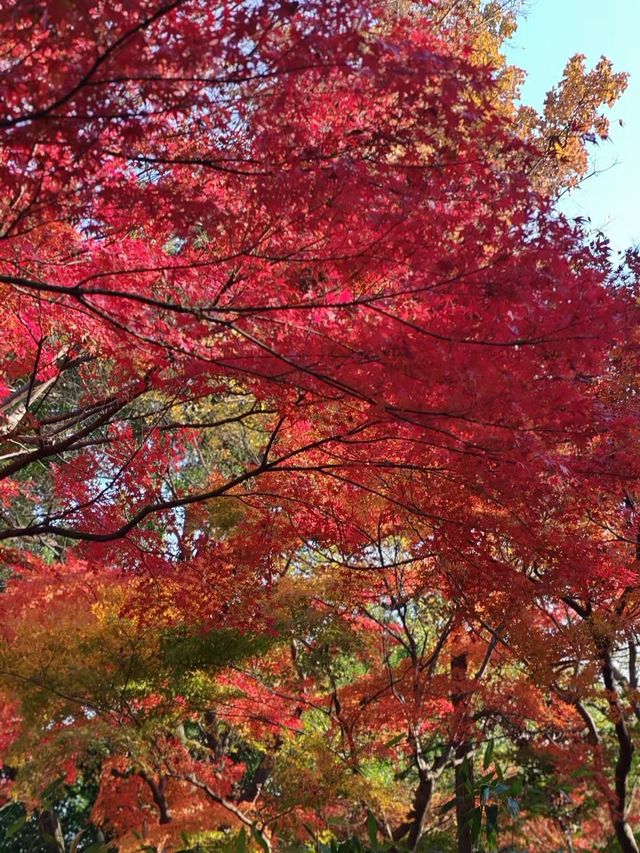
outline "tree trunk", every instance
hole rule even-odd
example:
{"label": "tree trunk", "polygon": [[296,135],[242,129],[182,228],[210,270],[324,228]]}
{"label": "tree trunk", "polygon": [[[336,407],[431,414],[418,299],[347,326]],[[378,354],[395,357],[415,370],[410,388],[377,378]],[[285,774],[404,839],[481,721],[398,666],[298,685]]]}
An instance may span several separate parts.
{"label": "tree trunk", "polygon": [[470,744],[466,742],[457,747],[455,762],[455,780],[456,812],[458,853],[473,853],[472,826],[472,817],[475,807],[475,797],[473,791],[474,774],[472,760],[469,760],[470,751]]}
{"label": "tree trunk", "polygon": [[616,837],[623,853],[639,853],[639,849],[627,820],[628,778],[631,770],[634,747],[626,722],[623,707],[619,697],[615,682],[610,647],[604,642],[600,642],[599,647],[602,664],[602,674],[610,710],[610,717],[614,725],[618,747],[618,756],[615,767],[614,780],[615,802],[610,809],[612,822]]}
{"label": "tree trunk", "polygon": [[56,814],[50,810],[41,810],[38,815],[38,823],[44,846],[43,853],[65,853],[65,845],[62,830]]}
{"label": "tree trunk", "polygon": [[[456,746],[454,755],[457,838],[457,847],[458,853],[473,853],[472,818],[475,807],[474,782],[472,747],[471,743],[466,738]],[[451,675],[453,684],[452,697],[454,708],[459,711],[458,720],[463,731],[467,731],[464,719],[466,714],[465,701],[465,691],[468,667],[467,653],[465,652],[451,659]]]}
{"label": "tree trunk", "polygon": [[426,819],[433,794],[433,779],[428,776],[421,780],[414,799],[413,810],[411,814],[412,822],[410,830],[407,837],[406,844],[411,851],[415,850],[422,836],[425,827]]}
{"label": "tree trunk", "polygon": [[625,853],[638,853],[639,849],[636,842],[628,822],[624,817],[620,820],[615,820],[614,825],[615,833],[622,852]]}

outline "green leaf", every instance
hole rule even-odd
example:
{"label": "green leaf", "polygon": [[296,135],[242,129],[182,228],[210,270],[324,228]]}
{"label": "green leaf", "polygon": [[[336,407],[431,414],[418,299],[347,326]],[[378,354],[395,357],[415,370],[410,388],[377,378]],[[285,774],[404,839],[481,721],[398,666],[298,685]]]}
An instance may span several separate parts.
{"label": "green leaf", "polygon": [[187,634],[183,628],[165,630],[161,640],[161,647],[166,663],[178,674],[205,668],[209,670],[218,669],[264,651],[275,642],[274,638],[256,634],[241,633],[233,629],[212,630],[207,632]]}
{"label": "green leaf", "polygon": [[491,764],[494,750],[494,741],[493,739],[488,742],[485,752],[483,760],[483,768],[486,770],[489,766]]}
{"label": "green leaf", "polygon": [[367,811],[366,826],[367,832],[371,845],[374,849],[378,847],[377,840],[378,829],[377,822],[375,817],[370,810]]}
{"label": "green leaf", "polygon": [[486,835],[488,844],[491,850],[497,846],[498,832],[498,806],[494,804],[486,807]]}
{"label": "green leaf", "polygon": [[511,780],[510,786],[510,790],[513,796],[519,796],[523,791],[523,784],[522,780],[518,778],[515,778]]}
{"label": "green leaf", "polygon": [[244,828],[242,828],[236,837],[235,841],[235,845],[236,853],[246,853],[247,843],[246,833]]}
{"label": "green leaf", "polygon": [[23,829],[27,822],[26,816],[22,816],[13,822],[8,828],[5,833],[5,838],[9,839],[13,837],[17,834]]}
{"label": "green leaf", "polygon": [[469,756],[465,756],[462,762],[461,767],[462,776],[464,781],[464,787],[468,795],[472,795],[474,792],[473,784],[471,780],[471,769],[468,757]]}
{"label": "green leaf", "polygon": [[441,814],[445,814],[455,807],[457,801],[457,797],[453,797],[452,799],[443,804],[440,808]]}
{"label": "green leaf", "polygon": [[470,776],[470,769],[469,760],[467,755],[465,755],[462,762],[461,767],[461,771],[463,776],[465,780],[468,780]]}
{"label": "green leaf", "polygon": [[251,834],[253,838],[256,842],[265,852],[265,853],[269,853],[269,846],[266,841],[261,831],[252,826],[251,830]]}
{"label": "green leaf", "polygon": [[406,736],[403,732],[390,740],[384,744],[384,748],[390,748],[396,745],[405,740]]}
{"label": "green leaf", "polygon": [[482,786],[486,785],[494,780],[496,775],[493,771],[489,771],[489,772],[478,777],[478,785]]}
{"label": "green leaf", "polygon": [[479,806],[474,808],[470,815],[471,833],[471,838],[475,845],[480,835],[482,820],[482,807]]}

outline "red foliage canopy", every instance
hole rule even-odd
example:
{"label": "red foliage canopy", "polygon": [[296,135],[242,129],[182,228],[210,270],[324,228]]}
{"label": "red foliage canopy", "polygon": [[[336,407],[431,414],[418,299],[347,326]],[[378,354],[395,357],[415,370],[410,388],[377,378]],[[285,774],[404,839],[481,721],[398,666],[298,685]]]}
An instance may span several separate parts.
{"label": "red foliage canopy", "polygon": [[[325,0],[203,3],[199,0],[7,4],[0,9],[2,119],[0,279],[4,302],[1,503],[0,538],[17,548],[4,556],[17,574],[14,596],[30,602],[49,600],[24,578],[31,570],[46,580],[52,570],[18,556],[21,544],[57,554],[71,540],[63,573],[82,559],[108,578],[132,577],[125,610],[169,625],[184,622],[271,633],[271,594],[296,554],[314,552],[339,564],[345,598],[358,612],[387,593],[357,575],[418,562],[412,596],[432,586],[470,620],[500,621],[509,589],[515,645],[534,635],[541,644],[549,623],[516,614],[531,600],[608,603],[635,584],[621,499],[638,477],[636,409],[615,390],[636,358],[629,330],[635,307],[626,290],[612,288],[606,245],[591,245],[532,188],[530,170],[538,157],[497,109],[492,69],[478,67],[459,40],[418,20],[382,21],[382,10],[358,0]],[[132,777],[119,755],[108,766],[98,811],[122,788],[143,788],[145,770]],[[417,686],[420,715],[458,714],[447,683],[427,700]],[[344,709],[379,691],[388,671],[380,666],[342,697]],[[195,761],[182,746],[169,787],[183,793]],[[287,726],[300,715],[300,698],[277,707]],[[387,693],[378,713],[396,720],[396,693]],[[404,553],[392,559],[384,543],[400,537]],[[238,779],[229,777],[216,796],[226,801]],[[157,782],[147,792],[164,816]],[[67,601],[72,608],[78,588],[70,583]],[[430,727],[410,718],[411,731]],[[376,630],[367,619],[356,630]]]}

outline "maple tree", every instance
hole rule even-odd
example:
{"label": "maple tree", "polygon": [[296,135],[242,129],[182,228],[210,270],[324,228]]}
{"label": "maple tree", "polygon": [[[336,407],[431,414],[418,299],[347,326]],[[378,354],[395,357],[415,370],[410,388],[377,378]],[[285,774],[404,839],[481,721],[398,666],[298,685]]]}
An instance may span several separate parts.
{"label": "maple tree", "polygon": [[587,69],[585,56],[579,53],[568,60],[561,81],[548,92],[541,112],[518,101],[518,90],[526,75],[522,70],[508,63],[504,53],[505,44],[517,30],[519,16],[526,11],[526,4],[519,0],[444,0],[435,4],[407,1],[389,3],[391,15],[416,13],[428,17],[433,26],[444,28],[447,33],[455,32],[465,40],[471,50],[471,60],[481,65],[491,65],[494,69],[495,81],[493,96],[497,108],[515,119],[515,126],[522,137],[536,143],[539,158],[523,165],[536,188],[553,196],[564,195],[593,173],[589,173],[589,147],[609,138],[609,122],[602,108],[612,106],[626,89],[629,75],[613,70],[612,62],[602,56],[592,69]]}
{"label": "maple tree", "polygon": [[[587,79],[577,60],[538,126],[511,108],[513,76],[490,65],[507,30],[461,25],[480,5],[456,10],[437,4],[403,15],[360,1],[206,2],[51,3],[6,3],[0,11],[3,38],[0,281],[4,303],[0,500],[4,592],[0,595],[3,795],[28,811],[11,826],[12,843],[36,821],[47,851],[83,850],[298,849],[341,844],[416,850],[453,838],[462,853],[495,845],[499,816],[526,850],[532,826],[552,851],[561,837],[592,849],[615,833],[622,850],[638,850],[633,837],[631,713],[637,713],[635,492],[640,463],[637,451],[635,267],[612,271],[606,243],[592,242],[553,210],[552,194],[584,170],[584,137],[625,82],[604,65]],[[65,840],[58,800],[92,784],[90,831]],[[552,803],[535,798],[542,768],[557,792]],[[620,676],[621,640],[629,644],[629,678]]]}

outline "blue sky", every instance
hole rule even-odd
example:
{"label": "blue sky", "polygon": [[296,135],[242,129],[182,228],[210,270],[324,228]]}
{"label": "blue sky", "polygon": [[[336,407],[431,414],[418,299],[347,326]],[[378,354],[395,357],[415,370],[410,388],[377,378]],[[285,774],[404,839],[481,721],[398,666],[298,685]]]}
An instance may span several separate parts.
{"label": "blue sky", "polygon": [[[593,226],[602,229],[609,237],[614,248],[621,250],[640,241],[640,0],[528,0],[526,13],[507,51],[509,61],[525,70],[528,75],[522,90],[522,101],[540,108],[547,90],[560,80],[566,60],[575,53],[584,53],[590,67],[604,54],[613,61],[615,70],[626,70],[631,76],[628,89],[618,103],[608,114],[611,121],[610,139],[593,150],[592,161],[598,169],[606,170],[588,179],[561,203],[567,215],[590,217]],[[623,120],[624,126],[619,126],[618,119]]]}

